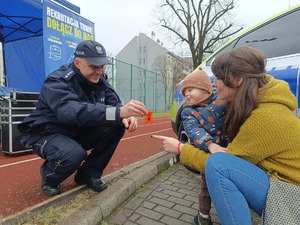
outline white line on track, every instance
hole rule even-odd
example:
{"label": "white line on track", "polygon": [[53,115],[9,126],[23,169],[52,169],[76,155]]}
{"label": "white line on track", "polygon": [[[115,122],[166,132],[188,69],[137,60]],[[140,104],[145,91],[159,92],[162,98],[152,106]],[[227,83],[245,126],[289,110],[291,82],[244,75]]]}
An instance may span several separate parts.
{"label": "white line on track", "polygon": [[143,125],[140,125],[140,121],[138,127],[152,126],[163,124],[170,123],[168,124],[172,123],[169,121],[165,121],[167,122],[159,122],[151,123]]}
{"label": "white line on track", "polygon": [[42,158],[38,157],[37,157],[35,158],[30,159],[17,162],[6,164],[0,166],[0,168],[11,166],[24,163],[34,161]]}
{"label": "white line on track", "polygon": [[154,134],[166,131],[171,130],[171,128],[166,128],[168,129],[158,130],[160,131],[155,131],[148,133],[146,133],[138,135],[132,136],[133,137],[122,138],[121,141],[123,141],[139,137]]}
{"label": "white line on track", "polygon": [[[153,134],[160,133],[166,131],[171,130],[171,128],[166,128],[168,129],[164,129],[151,132],[138,135],[132,136],[133,137],[122,138],[121,141],[124,141],[143,136],[147,136]],[[0,164],[0,169],[2,168],[16,165],[29,162],[37,160],[42,158],[39,157],[34,158],[30,159],[17,162],[1,165]]]}

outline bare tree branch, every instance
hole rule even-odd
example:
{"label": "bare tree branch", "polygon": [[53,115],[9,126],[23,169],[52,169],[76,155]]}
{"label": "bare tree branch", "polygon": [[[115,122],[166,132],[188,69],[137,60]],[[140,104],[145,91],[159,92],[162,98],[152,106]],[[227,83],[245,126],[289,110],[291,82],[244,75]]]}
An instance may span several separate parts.
{"label": "bare tree branch", "polygon": [[173,89],[174,85],[180,82],[187,74],[191,72],[189,67],[187,65],[189,64],[185,60],[177,56],[170,52],[168,54],[157,57],[154,64],[152,69],[162,76],[162,81],[165,86],[165,101],[167,105],[166,106],[167,109],[171,109],[171,107],[173,96]]}
{"label": "bare tree branch", "polygon": [[163,28],[170,32],[175,39],[173,41],[175,44],[186,43],[192,56],[194,68],[198,66],[202,61],[204,57],[229,39],[233,35],[241,31],[242,27],[234,18],[232,14],[235,5],[238,0],[158,0],[161,2],[159,10],[157,9],[156,17]]}

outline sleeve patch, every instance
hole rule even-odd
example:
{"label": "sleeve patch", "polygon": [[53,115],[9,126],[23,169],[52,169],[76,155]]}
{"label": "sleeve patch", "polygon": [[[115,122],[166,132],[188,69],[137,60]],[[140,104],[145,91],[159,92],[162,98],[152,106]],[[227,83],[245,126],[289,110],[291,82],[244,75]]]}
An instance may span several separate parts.
{"label": "sleeve patch", "polygon": [[108,107],[110,108],[106,108],[106,120],[109,121],[115,121],[116,107]]}

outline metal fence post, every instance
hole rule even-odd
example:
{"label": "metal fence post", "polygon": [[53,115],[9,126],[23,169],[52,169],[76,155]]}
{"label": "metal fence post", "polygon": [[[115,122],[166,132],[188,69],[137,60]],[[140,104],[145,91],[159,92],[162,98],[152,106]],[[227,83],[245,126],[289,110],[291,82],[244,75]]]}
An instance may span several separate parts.
{"label": "metal fence post", "polygon": [[124,62],[115,58],[111,58],[112,64],[111,69],[107,72],[110,76],[112,85],[116,88],[123,103],[133,99],[143,101],[150,108],[155,112],[160,111],[166,111],[168,105],[166,96],[167,92],[167,87],[166,78],[158,72],[150,71],[144,68],[136,66],[132,64]]}
{"label": "metal fence post", "polygon": [[115,89],[114,76],[114,71],[115,65],[114,58],[112,58],[112,85]]}
{"label": "metal fence post", "polygon": [[144,102],[143,102],[146,106],[146,70],[144,70]]}
{"label": "metal fence post", "polygon": [[133,99],[133,92],[132,88],[133,84],[132,81],[133,83],[133,66],[134,65],[130,64],[130,100]]}

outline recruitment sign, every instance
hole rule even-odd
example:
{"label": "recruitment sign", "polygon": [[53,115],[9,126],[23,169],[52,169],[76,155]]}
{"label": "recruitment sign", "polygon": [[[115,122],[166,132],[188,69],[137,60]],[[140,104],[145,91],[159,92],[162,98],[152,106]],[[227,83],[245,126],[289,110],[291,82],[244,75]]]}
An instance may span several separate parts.
{"label": "recruitment sign", "polygon": [[45,65],[45,71],[46,75],[53,71],[57,69],[62,65],[73,61],[74,53],[76,47],[78,43],[84,40],[94,40],[94,23],[67,9],[49,0],[44,0],[43,7],[43,34]]}

